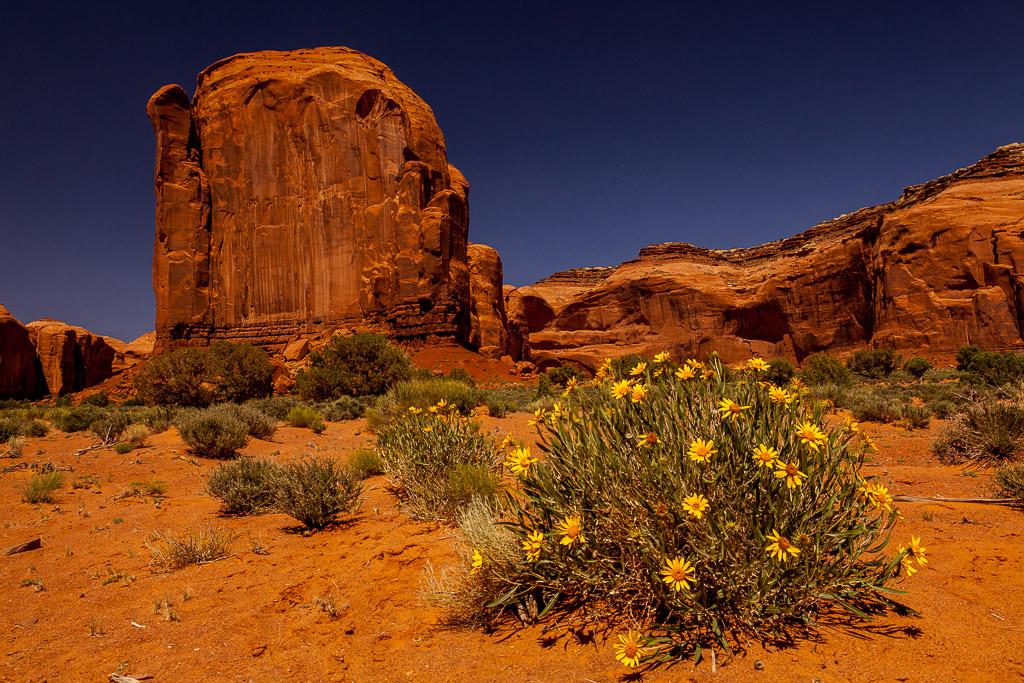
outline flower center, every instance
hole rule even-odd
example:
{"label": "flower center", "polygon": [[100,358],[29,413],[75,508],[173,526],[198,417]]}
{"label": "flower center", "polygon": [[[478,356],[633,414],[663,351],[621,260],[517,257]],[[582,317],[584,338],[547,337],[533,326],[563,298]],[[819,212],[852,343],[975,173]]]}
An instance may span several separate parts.
{"label": "flower center", "polygon": [[638,646],[635,642],[630,642],[625,645],[623,651],[624,655],[628,658],[632,659],[637,656],[638,650]]}
{"label": "flower center", "polygon": [[797,467],[793,463],[787,464],[786,468],[786,472],[788,476],[792,477],[797,475],[798,473]]}
{"label": "flower center", "polygon": [[777,542],[778,547],[783,551],[788,550],[791,546],[790,542],[785,537],[780,537]]}

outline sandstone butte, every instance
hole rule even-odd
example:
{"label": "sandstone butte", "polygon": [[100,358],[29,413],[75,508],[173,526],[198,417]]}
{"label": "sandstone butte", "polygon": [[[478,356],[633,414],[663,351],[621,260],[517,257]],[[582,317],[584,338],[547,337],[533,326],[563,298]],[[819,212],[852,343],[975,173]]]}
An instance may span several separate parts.
{"label": "sandstone butte", "polygon": [[659,244],[642,249],[638,258],[613,268],[587,268],[558,273],[529,287],[504,287],[510,341],[522,340],[522,355],[541,367],[571,361],[592,369],[605,357],[672,349],[675,357],[697,357],[716,349],[727,362],[756,355],[800,359],[823,349],[840,355],[866,346],[942,356],[968,343],[1002,351],[1024,348],[1020,330],[1024,317],[1024,144],[1005,145],[974,165],[922,185],[907,187],[897,201],[857,211],[818,225],[794,237],[752,248],[717,251],[682,243]]}
{"label": "sandstone butte", "polygon": [[339,47],[236,55],[213,64],[201,73],[191,102],[181,86],[167,85],[154,94],[146,107],[157,137],[155,185],[157,201],[153,283],[156,297],[156,352],[218,339],[249,342],[280,350],[298,337],[321,333],[343,324],[381,324],[400,337],[443,335],[465,340],[469,336],[468,185],[459,171],[448,164],[444,139],[429,106],[382,63],[356,51]]}
{"label": "sandstone butte", "polygon": [[33,398],[46,394],[61,395],[75,392],[96,385],[151,356],[155,334],[151,332],[128,344],[114,338],[96,334],[82,328],[51,319],[43,319],[22,325],[0,304],[0,397]]}

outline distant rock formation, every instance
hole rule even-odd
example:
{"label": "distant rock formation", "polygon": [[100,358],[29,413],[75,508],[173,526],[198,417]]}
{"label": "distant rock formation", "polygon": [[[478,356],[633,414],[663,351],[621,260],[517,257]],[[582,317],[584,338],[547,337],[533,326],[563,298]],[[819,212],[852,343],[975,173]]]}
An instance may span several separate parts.
{"label": "distant rock formation", "polygon": [[35,348],[25,327],[17,320],[0,303],[0,397],[12,397],[16,398],[31,397],[37,394],[40,381]]}
{"label": "distant rock formation", "polygon": [[1024,312],[1024,144],[1005,145],[972,166],[923,185],[908,187],[895,202],[860,210],[819,225],[795,237],[752,248],[716,251],[681,243],[647,246],[634,260],[610,269],[582,269],[557,274],[528,287],[504,289],[510,330],[524,337],[523,356],[543,367],[571,360],[592,369],[605,357],[673,349],[677,357],[695,357],[716,349],[728,362],[756,355],[801,359],[817,351],[843,352],[869,347],[936,353],[953,351],[965,343],[992,349],[1024,348],[1021,331]]}
{"label": "distant rock formation", "polygon": [[344,323],[383,323],[399,336],[446,335],[466,339],[469,321],[469,275],[467,263],[468,183],[447,161],[444,139],[430,108],[385,65],[347,47],[241,54],[218,62],[201,72],[192,102],[178,85],[164,86],[149,101],[147,111],[157,136],[155,186],[157,201],[153,283],[156,296],[156,352],[225,339],[281,348],[296,335],[311,335]]}
{"label": "distant rock formation", "polygon": [[508,345],[508,326],[502,289],[503,285],[502,263],[497,251],[488,246],[470,243],[467,250],[470,276],[470,322],[469,343],[485,357],[496,358],[506,354]]}
{"label": "distant rock formation", "polygon": [[154,332],[147,334],[129,344],[51,319],[42,319],[23,326],[0,305],[0,397],[32,398],[46,394],[59,395],[76,392],[98,384],[110,377],[149,358],[153,349]]}

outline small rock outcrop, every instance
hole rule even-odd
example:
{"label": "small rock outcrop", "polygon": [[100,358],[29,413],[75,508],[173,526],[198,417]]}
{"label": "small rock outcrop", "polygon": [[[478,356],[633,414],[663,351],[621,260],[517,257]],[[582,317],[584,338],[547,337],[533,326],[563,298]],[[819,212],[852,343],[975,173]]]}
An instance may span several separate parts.
{"label": "small rock outcrop", "polygon": [[524,356],[543,367],[570,360],[593,369],[605,357],[673,349],[678,357],[695,357],[716,349],[729,362],[755,354],[800,359],[820,350],[842,353],[864,347],[889,348],[927,353],[948,353],[965,344],[1005,350],[1024,348],[1024,144],[1007,145],[969,167],[922,185],[910,187],[894,202],[861,210],[821,224],[795,237],[747,249],[709,250],[682,243],[655,245],[641,250],[638,258],[612,269],[583,269],[557,274],[529,287],[505,290],[509,326],[524,335]]}
{"label": "small rock outcrop", "polygon": [[40,379],[35,348],[25,327],[0,304],[0,398],[5,397],[23,398],[35,396],[38,392]]}
{"label": "small rock outcrop", "polygon": [[242,54],[217,62],[201,73],[193,100],[177,84],[163,87],[150,99],[147,111],[157,136],[155,187],[157,199],[153,284],[156,296],[156,352],[227,338],[280,349],[297,335],[309,336],[342,323],[383,324],[399,336],[445,335],[465,339],[469,321],[469,276],[467,264],[468,184],[447,161],[444,139],[430,108],[383,63],[346,47]]}

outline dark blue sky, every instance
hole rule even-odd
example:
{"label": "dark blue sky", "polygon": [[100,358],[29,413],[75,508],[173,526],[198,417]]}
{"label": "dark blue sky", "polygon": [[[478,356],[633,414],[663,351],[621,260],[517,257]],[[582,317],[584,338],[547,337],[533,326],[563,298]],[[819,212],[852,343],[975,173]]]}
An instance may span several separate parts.
{"label": "dark blue sky", "polygon": [[1024,2],[1002,2],[512,3],[334,2],[153,3],[6,3],[0,13],[0,61],[4,76],[0,170],[0,301],[22,322],[49,316],[127,340],[153,329],[154,306],[151,285],[154,137],[144,109],[149,96],[165,83],[179,83],[192,93],[197,72],[216,60],[241,52],[344,44],[380,59],[430,104],[446,137],[450,161],[464,172],[471,185],[471,240],[492,245],[502,253],[506,283],[522,285],[569,267],[618,264],[652,242],[685,241],[713,248],[749,246],[792,235],[831,217],[896,198],[903,188],[967,166],[1002,144],[1024,140]]}

